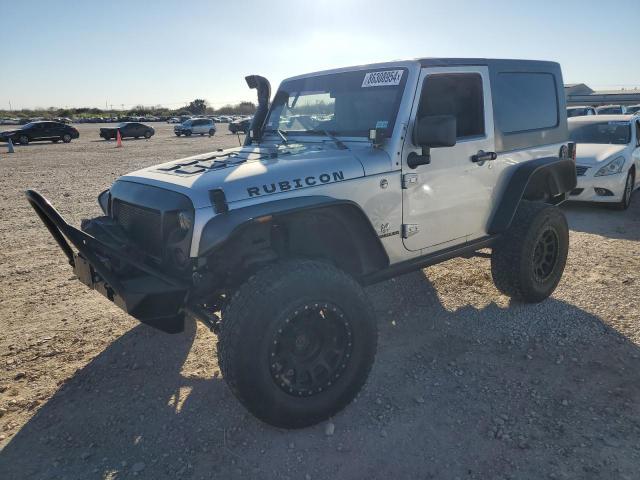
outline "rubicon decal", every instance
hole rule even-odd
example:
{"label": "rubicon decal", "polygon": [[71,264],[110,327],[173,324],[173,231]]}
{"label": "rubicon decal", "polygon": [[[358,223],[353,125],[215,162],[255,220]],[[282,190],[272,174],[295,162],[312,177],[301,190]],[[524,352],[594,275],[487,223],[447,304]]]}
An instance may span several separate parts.
{"label": "rubicon decal", "polygon": [[344,180],[344,175],[343,171],[337,171],[330,173],[323,173],[316,176],[312,175],[296,178],[289,180],[284,180],[272,183],[264,184],[260,186],[256,186],[248,187],[247,190],[249,197],[272,194],[278,192],[282,192],[324,184],[338,182]]}

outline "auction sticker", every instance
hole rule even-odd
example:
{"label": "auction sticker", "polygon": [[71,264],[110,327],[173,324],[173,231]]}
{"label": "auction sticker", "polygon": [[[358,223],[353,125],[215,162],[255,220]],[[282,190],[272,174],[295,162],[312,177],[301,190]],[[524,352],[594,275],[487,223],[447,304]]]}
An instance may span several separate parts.
{"label": "auction sticker", "polygon": [[403,72],[403,70],[389,70],[385,71],[371,72],[366,73],[362,85],[363,89],[365,87],[390,86],[399,85]]}

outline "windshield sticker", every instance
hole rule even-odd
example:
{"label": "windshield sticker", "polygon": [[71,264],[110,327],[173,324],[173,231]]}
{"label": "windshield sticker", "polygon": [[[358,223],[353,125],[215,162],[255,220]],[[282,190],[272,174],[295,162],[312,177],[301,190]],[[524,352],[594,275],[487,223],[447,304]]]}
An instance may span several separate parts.
{"label": "windshield sticker", "polygon": [[388,125],[389,122],[385,120],[378,120],[375,127],[377,129],[385,129],[389,126]]}
{"label": "windshield sticker", "polygon": [[386,71],[370,72],[366,73],[362,84],[362,88],[368,87],[387,86],[399,85],[403,72],[403,70],[390,70]]}

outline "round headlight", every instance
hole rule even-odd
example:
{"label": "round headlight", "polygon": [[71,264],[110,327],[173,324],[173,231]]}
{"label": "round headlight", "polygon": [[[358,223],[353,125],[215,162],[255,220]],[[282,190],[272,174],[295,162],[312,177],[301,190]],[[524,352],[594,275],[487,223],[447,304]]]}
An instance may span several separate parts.
{"label": "round headlight", "polygon": [[178,213],[178,223],[180,227],[183,231],[188,231],[191,229],[193,222],[193,217],[191,213],[191,212],[186,211],[182,211]]}

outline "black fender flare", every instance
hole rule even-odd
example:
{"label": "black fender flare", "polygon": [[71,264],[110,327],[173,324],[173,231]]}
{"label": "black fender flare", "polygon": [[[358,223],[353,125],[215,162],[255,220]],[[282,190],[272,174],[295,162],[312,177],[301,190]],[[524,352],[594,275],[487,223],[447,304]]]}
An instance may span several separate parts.
{"label": "black fender flare", "polygon": [[542,191],[552,197],[562,196],[576,187],[577,181],[575,164],[572,159],[555,157],[545,157],[534,160],[523,162],[514,167],[507,184],[503,191],[496,209],[489,223],[488,233],[492,235],[501,233],[507,230],[510,226],[521,200],[529,198]]}
{"label": "black fender flare", "polygon": [[220,248],[244,229],[258,222],[276,220],[294,214],[316,211],[338,210],[352,216],[353,222],[342,222],[342,226],[348,231],[336,231],[335,235],[345,235],[354,238],[358,236],[366,242],[367,248],[362,254],[371,254],[375,256],[377,265],[389,265],[389,259],[380,239],[370,221],[360,206],[356,202],[324,196],[302,196],[270,201],[236,209],[232,209],[209,220],[202,230],[198,247],[198,257],[205,257]]}

